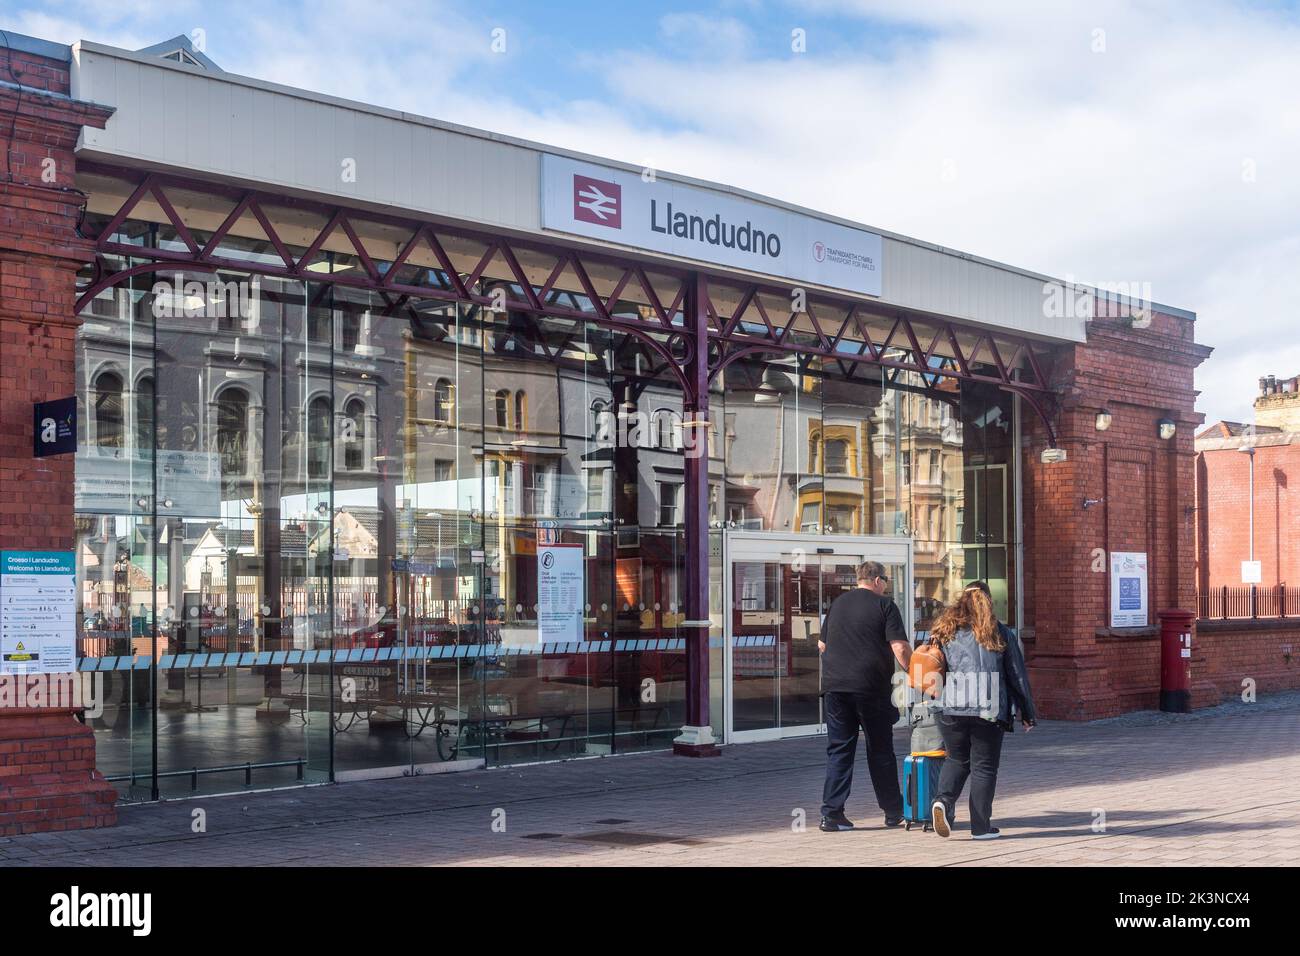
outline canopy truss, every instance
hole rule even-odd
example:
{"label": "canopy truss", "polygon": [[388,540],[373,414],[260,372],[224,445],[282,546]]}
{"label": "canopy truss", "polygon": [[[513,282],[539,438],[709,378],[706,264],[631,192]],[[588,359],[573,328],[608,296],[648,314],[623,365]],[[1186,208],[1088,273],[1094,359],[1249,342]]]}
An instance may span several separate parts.
{"label": "canopy truss", "polygon": [[[744,358],[791,359],[854,379],[864,365],[881,368],[892,381],[911,374],[926,388],[937,388],[944,379],[989,383],[1020,396],[1043,421],[1050,446],[1055,444],[1055,394],[1051,387],[1052,347],[1024,336],[828,293],[687,269],[675,263],[633,259],[530,237],[518,237],[154,172],[84,162],[78,167],[91,198],[88,210],[106,222],[96,231],[94,272],[76,301],[79,313],[99,293],[135,275],[156,272],[161,267],[212,272],[229,270],[372,291],[384,301],[383,316],[402,316],[430,331],[415,305],[428,302],[471,303],[492,311],[578,320],[632,335],[682,387],[688,408],[708,406],[697,393],[733,362]],[[576,335],[553,346],[538,335],[544,354],[555,360]],[[695,353],[704,343],[707,375],[695,375]],[[697,335],[695,321],[707,323],[706,336]],[[138,234],[140,222],[151,223],[149,236]]]}

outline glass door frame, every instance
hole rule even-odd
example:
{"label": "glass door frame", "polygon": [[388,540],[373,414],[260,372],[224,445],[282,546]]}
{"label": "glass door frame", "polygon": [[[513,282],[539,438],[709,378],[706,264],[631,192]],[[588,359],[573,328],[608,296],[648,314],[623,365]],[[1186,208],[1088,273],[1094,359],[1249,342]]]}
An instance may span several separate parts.
{"label": "glass door frame", "polygon": [[723,533],[722,553],[723,573],[723,715],[722,740],[723,744],[756,742],[825,734],[825,723],[738,731],[734,731],[733,640],[734,613],[733,573],[734,563],[759,563],[793,557],[797,549],[810,559],[851,559],[855,564],[867,560],[876,560],[887,566],[902,566],[906,569],[901,588],[896,581],[892,593],[902,615],[910,644],[915,642],[913,603],[914,582],[913,541],[907,536],[869,535],[819,535],[727,530]]}

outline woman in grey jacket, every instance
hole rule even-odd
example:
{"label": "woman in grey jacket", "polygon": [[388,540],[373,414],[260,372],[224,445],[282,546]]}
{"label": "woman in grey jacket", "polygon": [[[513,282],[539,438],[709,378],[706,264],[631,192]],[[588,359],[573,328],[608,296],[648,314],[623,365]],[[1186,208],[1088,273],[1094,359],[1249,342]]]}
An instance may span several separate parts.
{"label": "woman in grey jacket", "polygon": [[932,809],[933,827],[941,837],[949,837],[957,800],[969,775],[971,779],[970,808],[972,838],[978,840],[996,839],[1001,834],[990,822],[1003,734],[1012,730],[1017,712],[1027,731],[1035,725],[1036,717],[1022,652],[1015,636],[995,618],[987,583],[980,581],[967,586],[956,602],[942,613],[931,629],[931,639],[942,646],[946,663],[942,691],[936,709],[940,710],[938,721],[947,754]]}

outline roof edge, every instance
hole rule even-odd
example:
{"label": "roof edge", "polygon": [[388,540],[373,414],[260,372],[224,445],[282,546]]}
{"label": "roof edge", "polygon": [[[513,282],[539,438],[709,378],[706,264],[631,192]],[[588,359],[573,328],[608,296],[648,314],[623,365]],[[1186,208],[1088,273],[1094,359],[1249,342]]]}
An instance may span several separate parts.
{"label": "roof edge", "polygon": [[6,46],[11,50],[34,54],[71,63],[72,58],[72,47],[67,45],[7,30],[0,30],[0,46]]}

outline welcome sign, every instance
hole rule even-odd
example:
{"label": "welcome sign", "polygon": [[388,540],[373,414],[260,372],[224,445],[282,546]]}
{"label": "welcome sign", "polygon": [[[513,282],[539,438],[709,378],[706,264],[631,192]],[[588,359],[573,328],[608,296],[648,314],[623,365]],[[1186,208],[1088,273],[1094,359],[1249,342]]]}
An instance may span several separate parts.
{"label": "welcome sign", "polygon": [[75,557],[73,552],[18,551],[0,551],[0,674],[56,673],[74,671],[76,658],[76,634]]}
{"label": "welcome sign", "polygon": [[879,297],[882,289],[881,236],[756,201],[544,153],[541,171],[543,228],[701,261]]}

